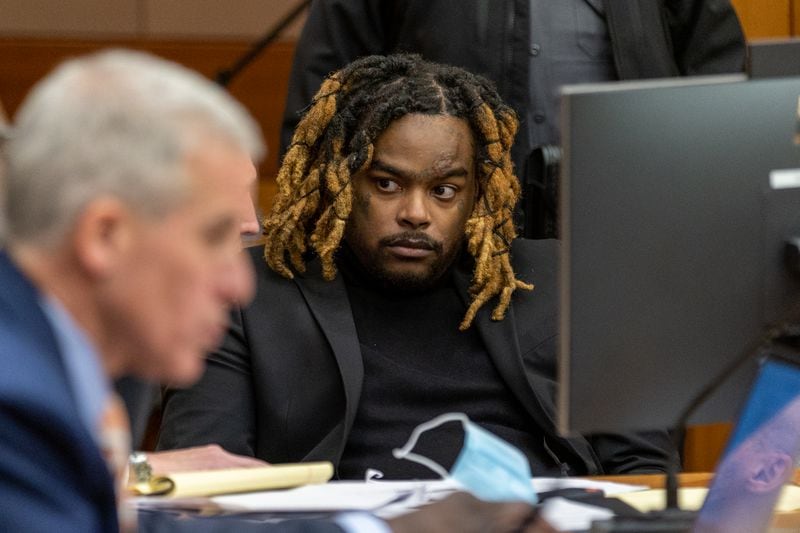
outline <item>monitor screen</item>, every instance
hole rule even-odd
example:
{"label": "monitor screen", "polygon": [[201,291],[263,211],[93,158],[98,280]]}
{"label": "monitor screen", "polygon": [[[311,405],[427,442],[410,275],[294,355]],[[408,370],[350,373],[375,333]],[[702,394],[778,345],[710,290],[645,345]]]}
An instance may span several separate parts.
{"label": "monitor screen", "polygon": [[[800,283],[788,273],[784,259],[784,242],[789,235],[800,235],[800,147],[797,143],[800,77],[752,81],[729,76],[569,87],[564,89],[562,116],[563,148],[560,202],[561,232],[560,323],[558,425],[563,433],[647,429],[674,425],[689,401],[764,332],[765,326],[783,318],[800,298]],[[755,369],[754,362],[730,378],[689,420],[696,423],[732,420]]]}

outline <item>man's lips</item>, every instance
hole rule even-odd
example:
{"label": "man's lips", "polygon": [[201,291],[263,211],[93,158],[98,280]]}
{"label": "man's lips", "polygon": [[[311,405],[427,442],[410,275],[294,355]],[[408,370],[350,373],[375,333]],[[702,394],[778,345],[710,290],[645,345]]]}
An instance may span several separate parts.
{"label": "man's lips", "polygon": [[426,257],[435,253],[439,247],[436,242],[426,236],[415,237],[403,236],[397,236],[397,237],[385,239],[381,244],[389,249],[395,256],[406,258],[419,258]]}
{"label": "man's lips", "polygon": [[421,247],[398,245],[394,245],[388,247],[393,254],[400,257],[417,258],[425,257],[434,253],[433,249],[426,247]]}

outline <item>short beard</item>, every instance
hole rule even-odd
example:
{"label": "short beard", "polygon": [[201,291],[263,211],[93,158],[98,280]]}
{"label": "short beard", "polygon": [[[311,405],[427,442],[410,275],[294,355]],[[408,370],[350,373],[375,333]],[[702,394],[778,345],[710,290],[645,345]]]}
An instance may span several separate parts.
{"label": "short beard", "polygon": [[[424,292],[436,286],[452,266],[462,247],[462,242],[458,243],[448,250],[444,250],[440,243],[431,244],[437,254],[437,258],[424,273],[396,272],[384,268],[382,262],[368,259],[372,257],[357,239],[349,239],[347,242],[357,262],[375,285],[384,290],[395,292]],[[410,232],[406,234],[385,239],[385,241],[396,240],[405,236],[412,238],[421,235],[415,232]]]}
{"label": "short beard", "polygon": [[388,271],[377,264],[362,265],[364,269],[374,283],[380,288],[389,292],[424,292],[436,286],[450,265],[440,265],[438,260],[426,274],[400,273]]}

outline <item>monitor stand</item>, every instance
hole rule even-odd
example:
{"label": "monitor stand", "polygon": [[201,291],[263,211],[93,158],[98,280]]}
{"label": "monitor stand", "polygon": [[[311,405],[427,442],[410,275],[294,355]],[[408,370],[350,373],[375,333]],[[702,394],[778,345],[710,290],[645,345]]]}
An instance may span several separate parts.
{"label": "monitor stand", "polygon": [[697,515],[696,511],[686,511],[678,509],[665,509],[657,511],[652,511],[636,517],[616,517],[606,520],[594,521],[589,533],[690,533]]}

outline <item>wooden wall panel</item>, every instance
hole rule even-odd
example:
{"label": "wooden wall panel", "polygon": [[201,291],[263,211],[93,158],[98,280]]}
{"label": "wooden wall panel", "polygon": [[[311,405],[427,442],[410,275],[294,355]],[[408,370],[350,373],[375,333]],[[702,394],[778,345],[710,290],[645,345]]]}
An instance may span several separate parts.
{"label": "wooden wall panel", "polygon": [[[249,43],[217,43],[181,41],[121,40],[117,41],[17,39],[0,39],[0,98],[11,117],[32,85],[65,58],[83,54],[109,46],[122,46],[145,50],[188,66],[211,78],[221,69],[228,67],[249,48]],[[229,90],[253,115],[261,126],[268,146],[268,156],[260,166],[261,184],[260,205],[264,208],[274,192],[274,176],[277,172],[277,161],[278,139],[294,45],[290,42],[277,42],[272,45],[231,83]]]}
{"label": "wooden wall panel", "polygon": [[139,12],[136,2],[131,0],[74,0],[64,1],[42,0],[0,0],[0,35],[6,36],[15,35],[58,35],[65,36],[106,38],[110,37],[127,38],[135,37],[139,26]]}
{"label": "wooden wall panel", "polygon": [[[9,37],[125,39],[193,38],[198,39],[256,39],[299,5],[302,0],[235,0],[228,2],[213,0],[75,0],[64,1],[43,0],[0,0],[0,36]],[[295,41],[304,18],[300,16],[296,22],[283,31],[282,38]]]}
{"label": "wooden wall panel", "polygon": [[723,451],[733,426],[729,423],[719,423],[690,426],[687,430],[683,452],[683,466],[685,471],[694,472],[709,472],[713,471]]}
{"label": "wooden wall panel", "polygon": [[790,23],[791,31],[791,35],[795,37],[800,37],[800,0],[792,0],[790,8],[790,12],[791,18]]}
{"label": "wooden wall panel", "polygon": [[[194,38],[211,39],[252,38],[254,41],[290,13],[300,4],[300,0],[237,0],[233,3],[216,0],[139,0],[142,4],[142,17],[141,23],[144,30],[142,37],[153,38]],[[300,15],[297,20],[283,31],[281,37],[287,40],[296,40],[305,18]]]}
{"label": "wooden wall panel", "polygon": [[792,35],[791,30],[790,4],[798,0],[732,0],[732,4],[736,10],[748,39],[771,37],[787,37]]}

